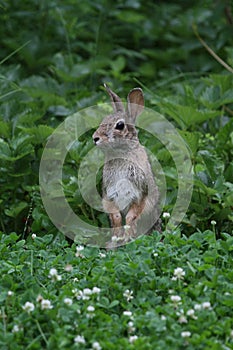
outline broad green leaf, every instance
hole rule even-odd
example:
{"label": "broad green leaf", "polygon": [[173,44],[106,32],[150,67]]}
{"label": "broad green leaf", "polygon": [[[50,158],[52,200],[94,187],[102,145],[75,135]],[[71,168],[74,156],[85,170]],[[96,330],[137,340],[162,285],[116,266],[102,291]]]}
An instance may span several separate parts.
{"label": "broad green leaf", "polygon": [[6,122],[0,120],[0,135],[1,137],[5,137],[5,138],[9,137],[10,133],[10,124]]}
{"label": "broad green leaf", "polygon": [[54,130],[52,127],[45,125],[38,125],[40,126],[35,126],[31,128],[21,128],[25,133],[29,135],[33,135],[32,142],[34,144],[40,144],[46,141],[48,137],[52,134]]}
{"label": "broad green leaf", "polygon": [[226,144],[229,140],[231,132],[233,132],[233,119],[230,119],[228,123],[223,126],[219,131],[217,135],[217,137],[220,143],[222,144]]}
{"label": "broad green leaf", "polygon": [[232,74],[210,74],[210,76],[206,78],[203,79],[204,81],[210,85],[212,85],[219,86],[221,89],[221,93],[225,93],[228,90],[232,88],[233,84],[233,78]]}
{"label": "broad green leaf", "polygon": [[209,196],[215,195],[217,192],[218,191],[214,189],[207,186],[200,180],[196,178],[194,181],[195,186],[197,186],[197,188],[201,190],[206,194]]}
{"label": "broad green leaf", "polygon": [[219,86],[210,86],[205,89],[200,98],[201,103],[207,108],[211,108],[210,109],[218,107],[218,102],[216,103],[220,98],[220,90]]}
{"label": "broad green leaf", "polygon": [[180,130],[179,132],[182,137],[183,138],[190,149],[193,155],[195,155],[198,149],[198,145],[200,137],[200,133],[196,132],[191,132]]}
{"label": "broad green leaf", "polygon": [[217,180],[218,176],[222,174],[224,169],[224,165],[222,161],[213,156],[209,151],[205,150],[203,150],[199,151],[200,156],[201,155],[204,162],[206,166],[206,169],[212,181],[214,182]]}
{"label": "broad green leaf", "polygon": [[190,106],[185,106],[177,104],[174,104],[166,101],[161,107],[162,107],[164,111],[176,121],[182,129],[186,129],[197,124],[198,124],[202,123],[219,115],[219,111],[203,110],[198,110]]}
{"label": "broad green leaf", "polygon": [[233,102],[233,89],[230,89],[226,91],[221,95],[219,86],[210,86],[212,87],[207,87],[205,91],[201,94],[200,100],[205,107],[211,109],[216,109],[222,106]]}
{"label": "broad green leaf", "polygon": [[21,202],[15,204],[10,207],[10,209],[5,209],[5,214],[11,217],[16,218],[24,209],[28,207],[28,203],[26,202],[21,201]]}
{"label": "broad green leaf", "polygon": [[111,62],[111,68],[112,68],[114,72],[121,72],[125,67],[126,62],[124,57],[122,56],[118,56],[116,60]]}
{"label": "broad green leaf", "polygon": [[0,139],[0,159],[5,160],[9,160],[11,157],[11,150],[8,143],[6,142],[1,138]]}

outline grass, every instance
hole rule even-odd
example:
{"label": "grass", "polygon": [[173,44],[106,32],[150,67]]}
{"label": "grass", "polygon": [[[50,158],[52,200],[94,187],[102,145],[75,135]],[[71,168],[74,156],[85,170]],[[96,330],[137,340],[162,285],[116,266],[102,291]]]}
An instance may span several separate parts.
{"label": "grass", "polygon": [[161,236],[155,233],[151,236],[147,236],[114,251],[106,251],[91,247],[69,246],[62,236],[55,239],[51,234],[42,238],[33,235],[26,241],[21,239],[15,234],[1,236],[1,254],[2,258],[1,271],[1,327],[0,344],[2,349],[79,349],[93,349],[97,348],[108,349],[231,349],[233,345],[232,315],[232,267],[232,237],[225,233],[217,240],[214,231],[196,232],[188,238],[178,230],[172,233],[165,233]]}

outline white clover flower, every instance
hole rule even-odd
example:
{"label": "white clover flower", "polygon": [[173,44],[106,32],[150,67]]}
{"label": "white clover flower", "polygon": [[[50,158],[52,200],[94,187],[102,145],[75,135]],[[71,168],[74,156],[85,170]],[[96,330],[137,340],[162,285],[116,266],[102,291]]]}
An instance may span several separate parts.
{"label": "white clover flower", "polygon": [[71,306],[73,302],[71,298],[66,297],[65,299],[64,297],[64,303],[69,306]]}
{"label": "white clover flower", "polygon": [[101,289],[95,286],[94,288],[93,286],[92,293],[95,294],[99,294],[101,290]]}
{"label": "white clover flower", "polygon": [[94,307],[90,305],[90,306],[87,307],[87,312],[88,310],[87,317],[88,318],[92,318],[96,315],[94,314],[95,308]]}
{"label": "white clover flower", "polygon": [[14,325],[12,329],[12,333],[17,333],[22,330],[18,325]]}
{"label": "white clover flower", "polygon": [[131,336],[129,338],[129,342],[132,343],[138,339],[138,336],[136,335]]}
{"label": "white clover flower", "polygon": [[10,290],[7,292],[7,294],[9,297],[13,296],[14,292]]}
{"label": "white clover flower", "polygon": [[211,223],[211,225],[215,226],[217,223],[215,220],[212,220]]}
{"label": "white clover flower", "polygon": [[126,299],[128,301],[132,300],[134,298],[133,295],[133,291],[128,289],[123,293],[123,295]]}
{"label": "white clover flower", "polygon": [[117,242],[118,241],[118,237],[116,236],[112,236],[111,241],[113,242]]}
{"label": "white clover flower", "polygon": [[90,300],[90,296],[92,295],[92,290],[88,288],[85,288],[83,291],[79,290],[78,292],[76,289],[75,294],[76,298],[79,300]]}
{"label": "white clover flower", "polygon": [[73,282],[78,282],[79,280],[76,276],[74,279],[73,277]]}
{"label": "white clover flower", "polygon": [[163,218],[170,218],[170,213],[166,212],[165,211],[162,215]]}
{"label": "white clover flower", "polygon": [[185,338],[189,338],[191,336],[191,332],[187,331],[183,331],[182,333],[181,331],[181,337]]}
{"label": "white clover flower", "polygon": [[69,184],[73,184],[77,183],[77,178],[75,176],[71,176],[70,179]]}
{"label": "white clover flower", "polygon": [[132,317],[132,312],[130,311],[124,311],[123,314],[125,316]]}
{"label": "white clover flower", "polygon": [[193,316],[195,312],[195,310],[193,309],[189,309],[186,314],[188,315],[186,316]]}
{"label": "white clover flower", "polygon": [[171,295],[171,301],[175,303],[180,303],[181,301],[181,297],[177,295]]}
{"label": "white clover flower", "polygon": [[71,264],[67,264],[64,269],[66,272],[71,272],[73,270],[73,266]]}
{"label": "white clover flower", "polygon": [[41,302],[41,309],[44,310],[48,309],[52,309],[53,307],[51,304],[50,300],[46,299],[43,299]]}
{"label": "white clover flower", "polygon": [[180,279],[180,280],[184,278],[185,274],[185,271],[181,268],[179,267],[174,270],[174,275],[172,279],[175,280]]}
{"label": "white clover flower", "polygon": [[195,310],[193,309],[189,309],[186,314],[188,314],[186,315],[194,319],[197,319],[197,316],[195,314]]}
{"label": "white clover flower", "polygon": [[89,300],[91,295],[92,295],[92,290],[88,288],[84,288],[83,291],[83,295],[82,299],[85,300]]}
{"label": "white clover flower", "polygon": [[86,343],[85,338],[83,336],[79,335],[77,335],[74,340],[75,343],[84,344]]}
{"label": "white clover flower", "polygon": [[157,257],[159,254],[155,251],[152,252],[152,253],[154,257]]}
{"label": "white clover flower", "polygon": [[95,307],[94,307],[90,305],[90,306],[87,307],[87,311],[90,312],[94,312],[95,311]]}
{"label": "white clover flower", "polygon": [[50,277],[57,276],[58,273],[56,269],[55,268],[51,268],[49,272],[49,275]]}
{"label": "white clover flower", "polygon": [[92,345],[92,349],[95,350],[101,350],[102,349],[99,343],[98,342],[94,342]]}
{"label": "white clover flower", "polygon": [[23,305],[25,306],[22,306],[23,310],[29,313],[34,311],[35,307],[33,303],[29,302],[27,302]]}
{"label": "white clover flower", "polygon": [[184,314],[184,310],[182,308],[180,311],[175,314],[178,316],[179,316],[178,322],[182,324],[183,323],[187,323],[188,322]]}
{"label": "white clover flower", "polygon": [[164,321],[167,319],[165,315],[161,315],[161,320]]}
{"label": "white clover flower", "polygon": [[63,278],[59,275],[58,274],[58,273],[56,269],[55,268],[51,268],[49,272],[49,273],[48,277],[52,279],[54,281],[59,281]]}
{"label": "white clover flower", "polygon": [[34,232],[31,236],[32,239],[34,240],[37,236]]}
{"label": "white clover flower", "polygon": [[181,324],[186,323],[188,323],[187,319],[184,315],[180,315],[179,320],[178,318],[178,322]]}
{"label": "white clover flower", "polygon": [[211,303],[207,301],[208,302],[203,302],[202,304],[202,308],[205,309],[210,309],[211,307]]}
{"label": "white clover flower", "polygon": [[202,305],[200,304],[195,304],[194,306],[194,310],[199,311],[202,309]]}
{"label": "white clover flower", "polygon": [[76,252],[75,256],[78,257],[84,258],[82,257],[84,257],[82,253],[80,253],[84,250],[84,246],[81,245],[76,247]]}
{"label": "white clover flower", "polygon": [[84,295],[82,291],[81,290],[77,290],[76,288],[71,291],[76,295],[74,296],[78,299],[76,300],[81,300],[82,299],[83,300]]}
{"label": "white clover flower", "polygon": [[105,258],[106,256],[107,255],[101,252],[99,254],[100,259],[101,258]]}
{"label": "white clover flower", "polygon": [[135,331],[134,323],[131,321],[129,321],[127,325],[128,327],[128,332],[130,333],[134,333]]}

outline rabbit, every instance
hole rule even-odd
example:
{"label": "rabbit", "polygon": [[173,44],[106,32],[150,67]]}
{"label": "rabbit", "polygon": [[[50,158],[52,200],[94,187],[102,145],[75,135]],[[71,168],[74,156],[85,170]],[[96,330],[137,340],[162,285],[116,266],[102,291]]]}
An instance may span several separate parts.
{"label": "rabbit", "polygon": [[102,202],[104,210],[108,213],[112,229],[113,239],[121,244],[137,237],[143,233],[150,233],[151,230],[156,229],[160,232],[160,221],[158,212],[159,200],[159,192],[154,180],[150,163],[144,147],[140,144],[135,126],[136,119],[142,112],[144,108],[144,96],[141,88],[135,88],[129,92],[127,99],[127,105],[126,110],[118,95],[113,92],[105,83],[104,85],[111,99],[113,110],[113,114],[106,116],[92,136],[95,145],[103,151],[105,156],[103,171],[102,186]]}

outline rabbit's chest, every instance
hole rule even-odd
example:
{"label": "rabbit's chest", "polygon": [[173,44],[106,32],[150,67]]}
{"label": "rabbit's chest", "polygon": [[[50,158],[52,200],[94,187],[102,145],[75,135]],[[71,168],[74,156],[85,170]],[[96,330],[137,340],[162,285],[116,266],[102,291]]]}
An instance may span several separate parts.
{"label": "rabbit's chest", "polygon": [[119,208],[122,211],[126,210],[132,202],[139,201],[141,200],[143,193],[141,184],[146,180],[142,178],[143,176],[140,172],[133,164],[127,163],[113,162],[113,164],[109,164],[105,165],[104,169],[103,178],[103,191],[108,200],[113,201]]}

